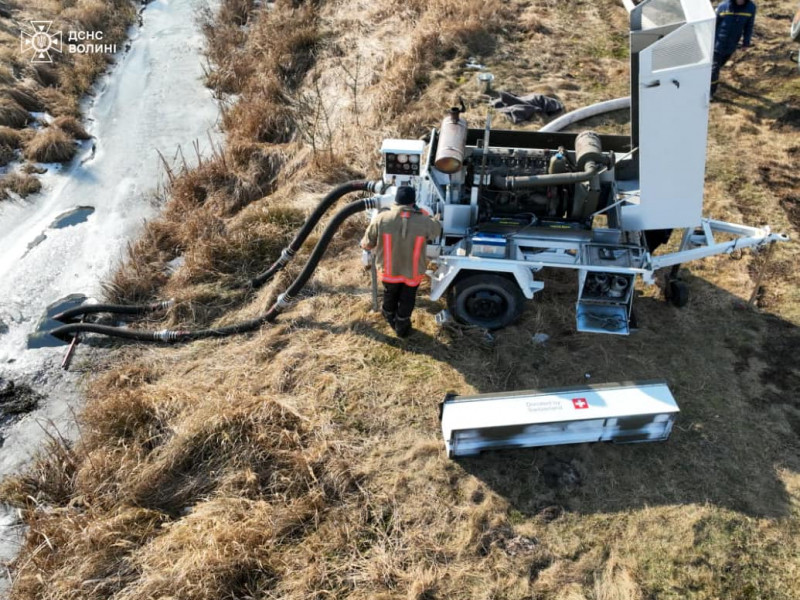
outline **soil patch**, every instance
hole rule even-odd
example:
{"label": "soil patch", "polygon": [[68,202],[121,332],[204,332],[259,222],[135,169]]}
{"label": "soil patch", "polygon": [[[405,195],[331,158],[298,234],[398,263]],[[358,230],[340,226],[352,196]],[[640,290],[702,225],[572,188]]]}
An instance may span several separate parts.
{"label": "soil patch", "polygon": [[[28,386],[24,384],[15,384],[15,382],[0,377],[0,426],[5,425],[13,420],[31,412],[37,408],[41,397]],[[2,447],[5,438],[0,433],[0,447]]]}

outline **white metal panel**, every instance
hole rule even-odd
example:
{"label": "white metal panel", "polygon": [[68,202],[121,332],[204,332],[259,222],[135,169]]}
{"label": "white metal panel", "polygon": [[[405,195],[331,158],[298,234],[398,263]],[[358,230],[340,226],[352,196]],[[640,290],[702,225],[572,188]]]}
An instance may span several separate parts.
{"label": "white metal panel", "polygon": [[638,109],[640,197],[638,203],[622,206],[622,223],[625,230],[638,230],[692,227],[701,224],[711,71],[715,18],[711,3],[686,0],[652,0],[643,6],[643,15],[650,6],[662,9],[669,17],[664,22],[674,20],[677,13],[682,12],[684,22],[669,33],[638,52]]}
{"label": "white metal panel", "polygon": [[472,209],[470,205],[464,205],[446,204],[443,209],[443,220],[442,218],[443,232],[446,235],[465,235],[472,223]]}
{"label": "white metal panel", "polygon": [[421,155],[424,151],[425,147],[425,143],[420,140],[396,139],[386,139],[382,141],[381,153],[406,154],[414,154]]}
{"label": "white metal panel", "polygon": [[465,269],[488,273],[507,273],[513,275],[518,284],[523,295],[528,299],[532,299],[534,294],[544,289],[544,283],[533,279],[533,271],[538,269],[523,262],[505,259],[447,255],[439,257],[439,267],[431,279],[431,300],[436,301],[445,293],[460,271]]}
{"label": "white metal panel", "polygon": [[636,384],[616,384],[537,391],[527,391],[447,398],[442,407],[442,431],[449,455],[464,455],[475,454],[485,449],[506,447],[526,447],[600,441],[654,441],[666,439],[670,434],[674,417],[680,411],[665,382],[649,382]]}

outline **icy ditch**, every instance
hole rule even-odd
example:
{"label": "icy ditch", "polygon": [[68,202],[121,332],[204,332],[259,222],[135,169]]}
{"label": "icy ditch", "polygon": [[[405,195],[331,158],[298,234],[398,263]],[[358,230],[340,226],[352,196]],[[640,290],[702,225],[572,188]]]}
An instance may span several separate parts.
{"label": "icy ditch", "polygon": [[[133,31],[129,50],[118,58],[118,65],[96,85],[94,97],[85,110],[87,130],[95,137],[68,168],[50,165],[42,180],[43,192],[20,202],[0,202],[0,386],[8,398],[16,397],[8,382],[35,395],[38,400],[25,405],[35,409],[25,416],[6,414],[0,397],[0,478],[21,469],[54,432],[72,439],[77,433],[73,418],[81,403],[78,376],[59,369],[66,348],[27,349],[27,339],[49,304],[74,293],[100,297],[102,284],[124,257],[129,242],[136,238],[145,220],[157,214],[153,191],[164,181],[159,152],[170,161],[182,146],[187,159],[195,154],[191,144],[198,141],[201,154],[209,153],[211,141],[219,139],[217,104],[202,82],[203,36],[198,24],[199,12],[215,0],[154,0],[144,9],[141,26]],[[20,530],[14,514],[0,508],[0,564],[15,556]],[[4,571],[0,568],[0,596],[3,591]]]}

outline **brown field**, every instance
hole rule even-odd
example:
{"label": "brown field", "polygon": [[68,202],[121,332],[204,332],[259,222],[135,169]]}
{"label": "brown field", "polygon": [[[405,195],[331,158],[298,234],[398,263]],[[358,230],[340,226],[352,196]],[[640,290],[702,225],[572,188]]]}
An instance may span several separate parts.
{"label": "brown field", "polygon": [[[104,72],[113,60],[111,55],[99,53],[69,53],[67,31],[103,31],[105,44],[116,44],[121,49],[126,37],[127,27],[135,21],[137,6],[140,2],[136,0],[3,0],[0,4],[0,167],[18,161],[16,170],[0,172],[0,189],[10,189],[22,197],[40,190],[37,177],[23,172],[35,162],[69,162],[78,150],[74,141],[90,138],[79,121],[81,116],[79,103],[98,76]],[[64,31],[62,53],[52,51],[53,64],[31,63],[31,54],[21,50],[20,31],[30,31],[30,20],[52,21],[51,32]],[[45,112],[56,118],[52,123],[37,118],[30,112]],[[19,185],[21,178],[30,182],[24,186]],[[10,129],[20,133],[12,135]]]}
{"label": "brown field", "polygon": [[[800,328],[799,253],[796,241],[777,247],[769,264],[753,253],[692,263],[683,270],[693,298],[684,310],[669,306],[657,288],[642,287],[635,302],[640,330],[628,338],[574,333],[574,281],[560,272],[545,275],[547,287],[518,323],[488,339],[482,331],[433,324],[441,305],[420,297],[411,338],[399,341],[370,309],[369,282],[360,265],[357,244],[366,222],[361,218],[343,228],[301,302],[257,334],[175,347],[121,346],[100,364],[84,362],[88,397],[79,444],[54,443],[29,472],[2,483],[3,500],[21,508],[30,528],[23,552],[13,566],[13,599],[412,598],[608,600],[647,599],[797,599],[800,588]],[[274,260],[310,207],[332,184],[357,177],[376,178],[381,138],[425,134],[459,93],[470,104],[469,124],[482,127],[485,115],[473,73],[463,67],[472,55],[492,68],[498,89],[555,94],[569,109],[627,94],[626,14],[616,0],[428,0],[385,6],[365,0],[289,2],[257,10],[249,0],[225,0],[221,14],[206,26],[213,69],[207,79],[223,99],[238,93],[238,102],[225,102],[226,146],[195,170],[175,176],[165,211],[132,247],[130,259],[109,285],[109,297],[123,302],[174,296],[169,327],[228,323],[261,314],[298,271],[303,257],[266,289],[252,293],[237,287]],[[754,47],[723,71],[723,84],[710,115],[706,210],[711,216],[800,235],[798,158],[800,79],[788,57],[792,0],[761,0]],[[466,393],[580,384],[588,373],[595,382],[665,378],[683,409],[670,442],[653,445],[585,445],[505,452],[455,462],[444,458],[436,407],[447,391]],[[625,130],[624,118],[606,118],[591,125],[603,131]],[[746,306],[761,269],[766,269],[756,308]],[[186,262],[170,276],[164,264],[180,255]],[[531,341],[539,331],[551,337],[544,346]]]}

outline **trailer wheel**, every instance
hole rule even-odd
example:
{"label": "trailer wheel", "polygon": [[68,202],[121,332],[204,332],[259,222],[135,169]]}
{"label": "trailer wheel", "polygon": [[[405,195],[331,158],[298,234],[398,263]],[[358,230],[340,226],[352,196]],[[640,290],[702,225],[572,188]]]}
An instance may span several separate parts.
{"label": "trailer wheel", "polygon": [[453,293],[448,296],[448,302],[450,311],[458,321],[491,330],[503,328],[517,319],[522,312],[524,297],[516,282],[502,276],[487,274],[476,274],[464,278],[455,284]]}
{"label": "trailer wheel", "polygon": [[673,306],[681,308],[688,304],[689,296],[689,290],[688,286],[684,281],[676,280],[670,280],[667,285],[667,299]]}

